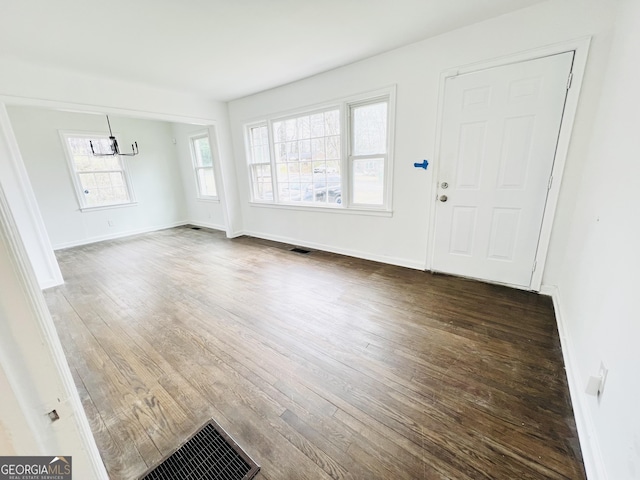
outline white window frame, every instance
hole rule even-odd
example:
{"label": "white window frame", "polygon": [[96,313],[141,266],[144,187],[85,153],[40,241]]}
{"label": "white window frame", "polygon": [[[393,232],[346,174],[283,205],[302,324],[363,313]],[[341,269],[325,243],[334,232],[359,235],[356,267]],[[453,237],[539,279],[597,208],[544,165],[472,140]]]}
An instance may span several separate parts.
{"label": "white window frame", "polygon": [[[393,136],[392,134],[395,130],[392,124],[395,110],[395,98],[392,104],[392,97],[390,93],[376,97],[369,97],[365,99],[351,101],[347,103],[348,115],[348,157],[349,187],[348,191],[349,195],[349,205],[361,209],[369,209],[376,210],[380,209],[387,210],[391,210],[391,194],[392,182],[390,177],[393,170],[391,163],[393,148]],[[381,103],[387,102],[387,125],[386,152],[364,155],[356,155],[353,153],[354,147],[354,137],[353,110],[359,107]],[[354,164],[356,160],[377,159],[383,158],[384,164],[383,202],[382,205],[359,204],[355,202],[353,198],[355,190],[353,186],[354,180]]]}
{"label": "white window frame", "polygon": [[[194,170],[196,191],[197,191],[197,198],[201,200],[219,201],[219,187],[215,168],[217,160],[209,132],[205,130],[189,136],[189,145],[192,164]],[[212,166],[208,167],[198,165],[194,142],[205,137],[209,143],[212,159]],[[210,195],[204,194],[200,182],[199,170],[207,170],[210,169],[213,175],[216,192],[216,195]]]}
{"label": "white window frame", "polygon": [[[247,162],[246,162],[249,180],[251,196],[251,201],[255,203],[272,205],[276,203],[277,194],[276,190],[277,186],[274,169],[273,161],[274,155],[272,137],[270,126],[266,120],[245,125],[245,150],[247,157]],[[253,179],[252,167],[258,165],[269,165],[271,169],[271,176],[272,192],[273,196],[272,200],[265,200],[258,198]],[[251,136],[251,130],[255,128],[267,127],[269,162],[254,162],[253,155],[252,145],[250,140]]]}
{"label": "white window frame", "polygon": [[124,185],[128,193],[129,201],[111,204],[97,205],[93,206],[87,204],[85,195],[78,171],[67,140],[69,138],[81,138],[89,140],[93,140],[102,139],[109,140],[109,136],[103,133],[97,133],[73,131],[64,131],[60,130],[59,133],[67,161],[70,175],[74,188],[79,207],[81,211],[90,211],[130,206],[137,204],[132,183],[130,178],[125,159],[119,155],[114,156],[118,159],[120,170],[96,170],[96,172],[107,173],[121,173],[124,180]]}
{"label": "white window frame", "polygon": [[301,201],[287,202],[280,200],[277,178],[278,173],[277,168],[278,163],[276,158],[275,143],[273,136],[274,129],[273,124],[277,122],[284,122],[291,119],[296,119],[300,117],[313,115],[327,112],[337,110],[340,123],[340,155],[341,187],[344,192],[344,176],[342,173],[345,167],[345,149],[344,140],[345,136],[344,123],[344,110],[340,103],[336,103],[313,109],[300,111],[293,114],[271,118],[268,122],[268,127],[269,147],[272,170],[272,180],[274,191],[274,203],[281,205],[302,206],[313,208],[342,208],[338,205],[324,204],[313,202],[305,202]]}
{"label": "white window frame", "polygon": [[[245,124],[245,142],[246,162],[251,195],[250,204],[253,206],[315,211],[323,209],[341,213],[355,213],[390,216],[392,212],[393,161],[395,128],[395,104],[396,90],[394,86],[338,100],[334,102],[297,109],[287,112],[274,114],[253,122]],[[274,147],[273,130],[273,123],[316,113],[323,112],[337,108],[340,113],[341,161],[340,165],[341,173],[342,204],[336,205],[312,202],[281,202],[278,197],[277,170]],[[352,200],[353,191],[352,186],[353,176],[352,140],[351,109],[363,105],[387,101],[387,154],[375,155],[375,159],[384,157],[384,180],[383,205],[354,204]],[[251,171],[252,157],[249,135],[251,128],[267,126],[273,195],[273,200],[263,200],[256,198]],[[361,159],[360,155],[354,159]]]}

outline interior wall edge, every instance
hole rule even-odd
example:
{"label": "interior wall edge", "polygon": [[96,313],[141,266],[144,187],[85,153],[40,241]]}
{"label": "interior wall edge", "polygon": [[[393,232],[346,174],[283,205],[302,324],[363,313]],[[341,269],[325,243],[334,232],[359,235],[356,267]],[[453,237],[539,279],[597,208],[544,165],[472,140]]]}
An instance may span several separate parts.
{"label": "interior wall edge", "polygon": [[99,103],[79,103],[68,101],[63,101],[40,98],[9,95],[0,93],[0,102],[7,105],[23,107],[33,107],[65,111],[73,113],[119,115],[119,116],[162,121],[173,123],[184,123],[200,125],[204,128],[208,125],[214,125],[219,121],[211,116],[205,116],[177,114],[170,113],[166,111],[145,109],[134,109],[117,106],[111,106]]}
{"label": "interior wall edge", "polygon": [[41,287],[59,285],[64,283],[57,261],[54,254],[49,236],[29,178],[5,104],[0,101],[0,144],[2,161],[0,163],[0,182],[3,186],[7,201],[38,282]]}
{"label": "interior wall edge", "polygon": [[582,381],[583,376],[581,372],[571,337],[568,334],[567,319],[562,306],[560,290],[558,286],[543,284],[540,290],[540,294],[550,296],[553,302],[555,314],[570,395],[584,463],[586,473],[589,480],[608,480],[595,426],[589,410],[585,402],[586,398]]}

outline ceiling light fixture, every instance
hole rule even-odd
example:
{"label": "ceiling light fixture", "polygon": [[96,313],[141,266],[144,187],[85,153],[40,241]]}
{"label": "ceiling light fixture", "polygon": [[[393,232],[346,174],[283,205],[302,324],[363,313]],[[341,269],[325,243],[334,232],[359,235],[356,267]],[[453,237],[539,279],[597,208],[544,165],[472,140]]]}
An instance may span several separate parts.
{"label": "ceiling light fixture", "polygon": [[111,153],[96,153],[96,152],[92,143],[90,139],[90,145],[93,156],[113,156],[117,155],[126,156],[134,156],[139,153],[138,148],[137,142],[135,142],[131,145],[132,149],[132,153],[121,153],[119,149],[118,143],[115,137],[112,132],[110,123],[108,115],[106,115],[107,121],[109,128],[109,141],[110,145]]}

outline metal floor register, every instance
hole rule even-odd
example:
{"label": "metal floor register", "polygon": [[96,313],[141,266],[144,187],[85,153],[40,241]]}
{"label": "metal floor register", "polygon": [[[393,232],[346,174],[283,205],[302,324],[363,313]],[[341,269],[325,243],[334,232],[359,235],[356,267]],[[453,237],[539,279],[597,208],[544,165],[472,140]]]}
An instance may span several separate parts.
{"label": "metal floor register", "polygon": [[251,480],[261,469],[216,422],[212,420],[206,424],[181,446],[158,465],[141,476],[139,480]]}

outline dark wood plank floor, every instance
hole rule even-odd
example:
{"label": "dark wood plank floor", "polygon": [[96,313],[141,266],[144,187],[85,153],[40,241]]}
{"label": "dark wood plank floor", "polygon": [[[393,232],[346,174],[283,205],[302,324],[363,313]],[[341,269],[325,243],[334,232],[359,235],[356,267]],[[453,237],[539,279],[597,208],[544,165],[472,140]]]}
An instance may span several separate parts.
{"label": "dark wood plank floor", "polygon": [[112,479],[133,479],[164,457],[211,417],[216,420],[263,466],[258,479],[482,479],[585,478],[550,299],[522,291],[319,252],[303,255],[290,252],[288,246],[249,238],[227,240],[221,232],[179,228],[65,250],[57,253],[66,283],[45,293],[98,445]]}

